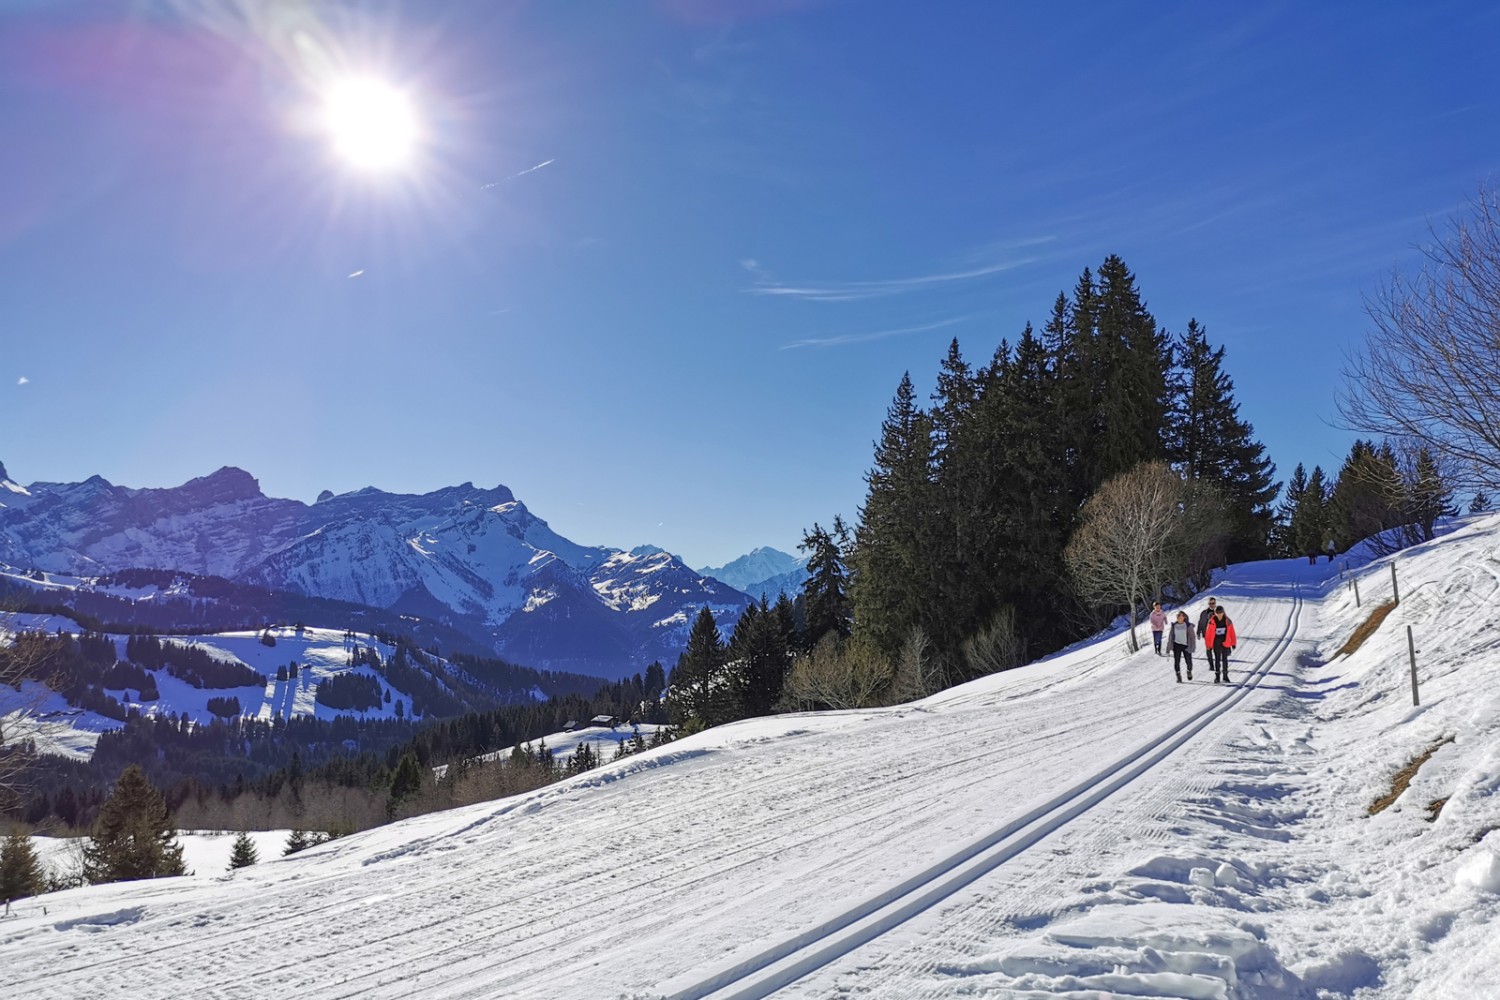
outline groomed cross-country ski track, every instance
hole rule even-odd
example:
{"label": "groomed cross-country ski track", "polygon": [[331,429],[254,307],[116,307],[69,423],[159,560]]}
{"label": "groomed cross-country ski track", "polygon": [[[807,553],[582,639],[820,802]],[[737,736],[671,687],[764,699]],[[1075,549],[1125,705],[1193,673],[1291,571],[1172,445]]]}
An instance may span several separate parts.
{"label": "groomed cross-country ski track", "polygon": [[1262,925],[1281,893],[1320,876],[1256,853],[1294,841],[1309,810],[1297,800],[1319,746],[1312,706],[1330,690],[1323,605],[1344,598],[1335,567],[1276,562],[1235,567],[1211,590],[1229,609],[1240,635],[1228,685],[1213,685],[1200,650],[1191,682],[1175,684],[1168,659],[1128,650],[1119,631],[1034,664],[890,709],[787,715],[724,726],[524,796],[402,822],[237,872],[75,890],[45,897],[0,926],[0,979],[5,997],[160,997],[183,992],[213,998],[604,998],[714,1000],[783,997],[1097,996],[1110,989],[1139,996],[1303,997],[1369,976],[1343,957],[1296,972]]}

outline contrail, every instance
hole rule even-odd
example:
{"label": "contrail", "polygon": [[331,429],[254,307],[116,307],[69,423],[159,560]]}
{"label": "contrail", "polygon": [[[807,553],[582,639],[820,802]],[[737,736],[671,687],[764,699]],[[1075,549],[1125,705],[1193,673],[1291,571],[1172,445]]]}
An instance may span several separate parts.
{"label": "contrail", "polygon": [[364,273],[364,269],[359,269],[346,276],[349,278],[354,278],[360,276]]}
{"label": "contrail", "polygon": [[500,180],[482,185],[480,190],[485,190],[491,188],[500,184],[540,169],[555,162],[555,158],[551,158]]}

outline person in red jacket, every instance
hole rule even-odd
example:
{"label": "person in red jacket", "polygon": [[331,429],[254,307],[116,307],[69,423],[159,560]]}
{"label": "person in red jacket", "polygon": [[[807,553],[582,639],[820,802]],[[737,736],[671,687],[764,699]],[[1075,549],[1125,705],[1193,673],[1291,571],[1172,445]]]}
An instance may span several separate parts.
{"label": "person in red jacket", "polygon": [[1229,679],[1228,663],[1230,650],[1237,644],[1237,638],[1233,622],[1228,616],[1223,606],[1219,605],[1214,610],[1205,627],[1205,646],[1210,666],[1213,670],[1215,683],[1227,683]]}

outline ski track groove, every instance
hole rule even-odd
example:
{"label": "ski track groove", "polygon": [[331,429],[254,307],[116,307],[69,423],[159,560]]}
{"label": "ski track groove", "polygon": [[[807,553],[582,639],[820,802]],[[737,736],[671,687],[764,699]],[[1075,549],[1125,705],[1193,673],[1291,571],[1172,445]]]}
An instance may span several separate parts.
{"label": "ski track groove", "polygon": [[[916,781],[932,774],[952,773],[956,765],[980,763],[996,757],[1016,758],[1014,747],[1002,745],[997,749],[982,751],[961,759],[946,759],[939,763],[871,784],[865,788],[827,799],[825,811],[838,814],[869,799],[883,797],[895,781]],[[1013,730],[1015,721],[1000,716],[994,724],[980,731],[959,722],[982,710],[977,708],[942,719],[940,731],[920,743],[907,745],[907,751],[921,760],[923,752],[951,746],[955,732],[964,732],[973,740],[982,742],[987,736]],[[715,835],[707,844],[729,840],[737,842],[733,849],[672,870],[673,876],[769,843],[776,846],[775,853],[815,843],[828,835],[828,830],[789,844],[770,835],[746,846],[743,831],[730,827]],[[310,931],[324,926],[343,913],[365,909],[361,902],[340,898],[327,904],[299,909],[297,921],[283,925],[286,934],[295,934],[304,925]],[[63,970],[40,970],[35,978],[13,981],[18,986],[44,981],[54,986],[61,977],[117,967],[119,959],[113,956]],[[716,794],[698,798],[699,811],[722,800],[743,798],[747,791],[763,786],[784,785],[784,777],[772,773],[755,781],[739,783]],[[211,934],[195,936],[192,950],[211,956],[222,944],[242,934],[254,921],[248,920]],[[437,884],[427,882],[420,888],[382,901],[391,909],[407,898],[425,897],[470,884],[472,877],[461,874]],[[606,892],[590,902],[602,902],[619,894],[649,887],[661,887],[657,895],[665,895],[704,880],[700,878],[668,888],[662,884],[670,878],[650,877],[644,882],[628,887],[610,886]],[[539,870],[555,874],[555,845],[534,841],[523,848],[536,859],[521,871]],[[430,931],[456,918],[440,918],[414,927],[406,925],[359,944],[354,950],[375,947],[413,931]],[[522,905],[535,898],[558,891],[558,885],[545,884],[516,896],[509,897],[483,908],[479,913]],[[651,859],[605,869],[580,878],[568,878],[568,888],[575,891],[581,881],[614,875],[653,864]],[[1038,733],[1037,747],[1086,724],[1073,716],[1061,724]],[[130,951],[134,960],[167,952],[185,959],[181,943]],[[954,789],[945,785],[928,798],[928,802],[940,802],[948,798]],[[833,832],[840,832],[870,822],[868,813]],[[907,808],[897,806],[878,814],[879,819],[907,813]],[[261,970],[263,974],[272,974],[300,965],[301,961]],[[1040,685],[1037,691],[1047,691],[1072,679],[1064,678],[1057,682]],[[761,855],[710,876],[765,859],[766,855]],[[526,925],[528,921],[496,929],[504,932]],[[955,779],[949,784],[966,786],[970,778]],[[459,949],[459,944],[431,953],[435,955]],[[678,825],[690,825],[691,818],[677,817]],[[337,882],[337,877],[316,880],[320,883]],[[408,956],[404,966],[414,957],[419,960],[430,955]],[[191,918],[191,914],[182,914],[177,922]],[[881,722],[901,721],[899,715]],[[465,914],[466,924],[476,914]],[[1098,724],[1096,719],[1088,721],[1090,727]],[[351,949],[339,948],[339,955]]]}
{"label": "ski track groove", "polygon": [[[1110,814],[1073,832],[1065,827],[1056,832],[1068,839],[1043,857],[1017,858],[1023,864],[1001,866],[950,909],[922,914],[895,939],[882,948],[883,938],[872,942],[875,954],[852,952],[840,967],[827,968],[781,990],[778,998],[877,996],[884,1000],[946,1000],[956,995],[998,995],[989,984],[965,980],[978,975],[973,964],[993,955],[1001,940],[1018,938],[1066,913],[1088,909],[1121,894],[1130,896],[1141,886],[1149,898],[1161,878],[1128,870],[1110,879],[1088,867],[1109,859],[1127,865],[1138,864],[1142,845],[1161,845],[1158,857],[1183,858],[1184,818],[1199,828],[1214,825],[1226,809],[1220,800],[1275,775],[1280,781],[1307,773],[1279,758],[1273,764],[1250,764],[1250,759],[1268,754],[1266,744],[1240,744],[1238,734],[1218,738],[1210,729],[1202,758],[1182,759],[1202,737],[1195,737],[1174,756],[1179,773],[1153,782],[1141,799],[1100,803]],[[1288,699],[1258,706],[1257,711],[1272,712]],[[1060,897],[1058,886],[1079,886],[1071,897]],[[1188,857],[1200,859],[1201,845],[1186,847]],[[1227,838],[1206,837],[1220,850]],[[1291,637],[1277,661],[1294,647],[1296,639]],[[932,934],[941,933],[941,947],[933,947]]]}
{"label": "ski track groove", "polygon": [[[1257,687],[1295,638],[1303,600],[1294,588],[1292,606],[1281,635],[1244,681],[1225,696],[1145,743],[1134,752],[1069,789],[1042,808],[1008,824],[915,879],[898,894],[886,893],[849,909],[820,926],[765,949],[730,968],[668,993],[665,1000],[762,1000],[906,922],[1019,855],[1103,801],[1172,754],[1245,699]],[[973,872],[959,871],[965,864],[1014,838],[1016,846],[978,864]],[[871,926],[843,933],[868,918]]]}
{"label": "ski track groove", "polygon": [[[742,829],[730,825],[712,834],[703,846],[734,842],[733,848],[657,875],[647,870],[645,879],[623,887],[616,880],[621,874],[656,868],[657,859],[649,857],[624,865],[610,865],[607,849],[595,849],[586,875],[562,877],[555,870],[555,846],[537,838],[516,849],[503,842],[496,847],[517,851],[523,864],[506,870],[507,882],[535,887],[458,916],[441,917],[414,925],[390,918],[381,922],[384,933],[349,946],[331,948],[325,957],[368,951],[407,934],[440,932],[445,926],[461,922],[463,934],[443,946],[418,955],[404,954],[400,962],[388,961],[334,984],[312,977],[317,962],[306,963],[306,958],[259,970],[281,993],[300,988],[331,999],[373,995],[372,990],[386,991],[410,983],[413,977],[445,968],[454,973],[435,980],[429,977],[421,979],[423,991],[433,996],[475,997],[495,995],[494,990],[517,975],[529,978],[549,968],[577,966],[578,954],[541,968],[532,966],[499,980],[478,976],[479,982],[469,981],[470,989],[456,995],[439,991],[471,976],[480,970],[466,968],[473,963],[493,963],[493,956],[472,957],[477,941],[536,925],[536,921],[504,914],[513,921],[498,927],[474,925],[475,916],[521,908],[531,901],[563,890],[583,905],[608,901],[622,895],[644,904],[648,913],[651,899],[672,895],[745,866],[760,863],[772,855],[790,852],[863,825],[881,830],[881,835],[859,851],[841,857],[838,865],[825,869],[823,874],[854,864],[875,845],[899,831],[883,824],[891,818],[916,814],[922,822],[924,810],[912,810],[910,804],[868,814],[856,807],[886,795],[893,786],[905,782],[919,782],[933,774],[963,774],[947,782],[933,783],[925,801],[930,806],[952,801],[954,793],[972,789],[973,777],[965,768],[1003,756],[1024,766],[1034,755],[1018,757],[1014,746],[1001,745],[998,749],[980,751],[958,759],[948,758],[936,765],[890,774],[873,769],[863,775],[863,786],[820,802],[818,812],[831,815],[852,814],[860,816],[832,830],[813,821],[808,824],[816,833],[791,843],[770,834],[746,845]],[[989,736],[1015,731],[1016,721],[999,712],[994,723],[982,729],[973,728],[969,720],[994,708],[984,697],[974,696],[945,702],[946,715],[927,716],[935,721],[923,740],[902,745],[902,758],[923,760],[925,752],[951,747],[960,731],[968,741],[983,744]],[[204,964],[227,943],[267,917],[260,908],[246,908],[254,910],[238,922],[215,933],[194,937],[192,949],[184,949],[181,943],[139,949],[140,941],[129,942],[128,960],[131,964],[153,954],[172,953],[175,965],[187,969],[212,967]],[[127,954],[113,954],[99,960],[61,970],[37,968],[39,975],[11,983],[16,987],[44,982],[52,989],[64,987],[63,979],[105,969],[107,974],[88,979],[87,988],[120,987],[128,971],[120,967]],[[278,922],[279,932],[286,935],[327,935],[330,924],[338,925],[343,914],[365,910],[365,903],[341,897],[324,904],[298,909],[295,920]],[[456,863],[450,867],[456,874],[437,883],[427,881],[412,890],[382,896],[382,909],[388,913],[428,915],[420,903],[431,902],[444,893],[471,885],[472,878]],[[1277,658],[1288,639],[1285,631],[1260,667],[1254,684],[1245,684],[1211,701],[1168,731],[1182,731],[1204,716],[1222,714],[1244,697]],[[785,785],[785,776],[770,768],[765,775],[695,798],[695,815],[713,815],[714,806],[726,799],[743,799],[747,791]],[[862,751],[879,747],[886,737],[883,731],[924,711],[920,708],[857,723],[854,751],[844,765],[858,764]],[[1118,663],[1117,657],[1103,653],[1072,673],[1045,678],[1023,690],[1026,697],[1036,697],[1069,686],[1086,686],[1090,674]],[[1034,746],[1043,747],[1082,728],[1096,728],[1101,722],[1074,703],[1053,724],[1040,726]],[[519,954],[506,949],[506,960],[556,949],[555,933],[567,929],[566,914],[561,914],[521,939],[506,938],[508,946],[527,941],[541,941],[535,949]],[[644,817],[634,817],[643,837],[662,833],[653,827],[691,827],[696,816],[669,813],[658,809]],[[607,954],[619,941],[639,936],[643,929],[639,920],[626,929],[591,940],[590,954]],[[727,867],[716,868],[684,882],[679,876],[770,845],[770,852],[754,854]],[[292,883],[297,893],[306,894],[309,889],[333,891],[337,876]],[[161,929],[167,932],[195,918],[192,911],[177,911]],[[579,901],[576,892],[582,884],[600,885],[602,893]],[[1044,815],[1031,818],[1032,824],[1067,807],[1067,802],[1058,802]],[[212,995],[237,996],[234,984],[226,983]],[[810,777],[801,787],[828,787],[826,779]],[[309,979],[300,983],[296,975],[279,980],[273,977],[300,969]],[[281,884],[278,898],[267,901],[283,905],[290,890]],[[428,963],[464,951],[464,961]],[[373,984],[366,980],[396,972],[397,977]],[[535,881],[520,877],[539,871],[550,876]],[[679,913],[654,922],[663,925],[682,918]],[[476,818],[476,825],[493,821],[498,813]],[[1129,766],[1130,758],[1111,767],[1109,774]],[[1135,706],[1117,708],[1118,715],[1129,714]],[[350,993],[347,988],[362,980],[365,986]],[[703,993],[682,992],[677,997],[708,996]],[[1147,747],[1159,745],[1166,736],[1148,742]],[[700,781],[712,780],[701,772],[693,777]],[[876,761],[889,766],[895,758]],[[331,988],[344,990],[335,994],[324,993]],[[73,996],[82,994],[64,992],[55,995]],[[1296,597],[1293,616],[1301,601]],[[1096,775],[1089,787],[1102,780]],[[413,968],[417,961],[428,967]],[[1036,750],[1035,755],[1053,752]]]}

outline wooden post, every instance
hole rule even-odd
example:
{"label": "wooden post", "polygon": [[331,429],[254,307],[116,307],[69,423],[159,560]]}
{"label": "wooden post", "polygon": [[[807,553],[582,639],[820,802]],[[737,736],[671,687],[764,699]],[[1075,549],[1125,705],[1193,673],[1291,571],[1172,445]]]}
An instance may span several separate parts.
{"label": "wooden post", "polygon": [[1391,565],[1391,570],[1393,590],[1393,599],[1395,603],[1399,604],[1399,589],[1397,579],[1397,574],[1396,565],[1393,561]]}
{"label": "wooden post", "polygon": [[1413,705],[1419,706],[1418,680],[1412,626],[1408,625],[1407,629]]}
{"label": "wooden post", "polygon": [[1353,585],[1353,588],[1356,601],[1356,606],[1358,609],[1361,605],[1357,578],[1351,577],[1351,581]]}

